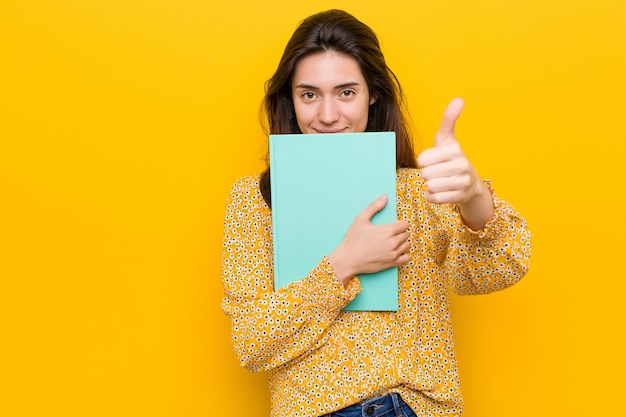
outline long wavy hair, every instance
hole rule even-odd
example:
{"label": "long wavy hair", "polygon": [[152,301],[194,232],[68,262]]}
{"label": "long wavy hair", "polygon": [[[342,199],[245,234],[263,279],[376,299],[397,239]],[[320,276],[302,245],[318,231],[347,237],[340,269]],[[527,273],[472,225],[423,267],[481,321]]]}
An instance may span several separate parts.
{"label": "long wavy hair", "polygon": [[[291,88],[292,78],[297,65],[301,59],[314,54],[333,51],[354,58],[358,64],[366,82],[371,97],[377,98],[375,102],[369,106],[368,122],[365,131],[394,131],[396,135],[396,168],[407,167],[416,168],[416,160],[412,139],[403,102],[403,93],[398,79],[387,65],[374,32],[366,25],[345,11],[337,10],[328,10],[311,16],[302,21],[288,41],[277,69],[274,74],[266,83],[266,91],[262,109],[267,122],[267,130],[269,134],[287,134],[300,133],[295,112]],[[270,160],[266,169],[260,176],[260,190],[266,203],[271,207],[270,168]]]}

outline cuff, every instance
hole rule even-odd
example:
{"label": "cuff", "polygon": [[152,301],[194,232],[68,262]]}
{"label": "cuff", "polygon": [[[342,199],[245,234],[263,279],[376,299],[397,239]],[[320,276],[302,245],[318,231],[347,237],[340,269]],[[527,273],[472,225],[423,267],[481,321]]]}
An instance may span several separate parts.
{"label": "cuff", "polygon": [[362,290],[358,278],[354,278],[345,286],[339,281],[336,278],[334,270],[327,257],[325,255],[320,262],[309,274],[303,281],[302,298],[307,301],[315,305],[325,306],[326,308],[339,310],[344,307],[355,298],[357,294]]}
{"label": "cuff", "polygon": [[499,199],[493,189],[489,180],[484,180],[484,182],[492,196],[494,207],[494,214],[492,219],[480,230],[473,230],[464,224],[461,218],[458,206],[455,206],[455,210],[459,218],[462,228],[461,234],[471,240],[496,240],[500,235],[502,230],[506,227],[505,222],[506,216],[504,207],[505,205],[503,201]]}

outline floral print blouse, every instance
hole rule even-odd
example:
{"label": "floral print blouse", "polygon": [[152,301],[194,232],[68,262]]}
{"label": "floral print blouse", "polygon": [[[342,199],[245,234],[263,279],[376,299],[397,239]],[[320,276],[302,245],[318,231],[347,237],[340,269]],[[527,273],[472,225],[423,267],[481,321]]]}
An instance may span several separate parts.
{"label": "floral print blouse", "polygon": [[355,278],[345,287],[336,280],[332,266],[325,256],[307,276],[280,289],[273,289],[272,225],[271,212],[261,196],[258,175],[239,179],[232,188],[225,213],[222,267],[224,292],[222,307],[230,319],[232,345],[241,365],[252,371],[268,371],[271,398],[271,417],[305,417],[320,416],[377,395],[392,392],[399,393],[418,416],[458,416],[462,410],[462,405],[448,296],[448,286],[457,294],[484,294],[504,289],[518,282],[528,269],[531,255],[530,234],[526,221],[506,202],[494,196],[495,216],[480,232],[465,227],[455,206],[433,204],[424,199],[425,185],[419,170],[406,168],[397,171],[397,215],[410,223],[410,262],[399,267],[399,310],[395,312],[341,311],[360,291],[359,279]]}

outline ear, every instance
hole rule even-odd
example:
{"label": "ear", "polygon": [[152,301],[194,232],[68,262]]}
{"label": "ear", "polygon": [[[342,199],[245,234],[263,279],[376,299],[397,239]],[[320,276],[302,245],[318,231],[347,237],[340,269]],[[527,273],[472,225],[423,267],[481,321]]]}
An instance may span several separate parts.
{"label": "ear", "polygon": [[374,104],[377,100],[378,97],[376,96],[372,96],[371,98],[370,96],[369,104],[370,106]]}

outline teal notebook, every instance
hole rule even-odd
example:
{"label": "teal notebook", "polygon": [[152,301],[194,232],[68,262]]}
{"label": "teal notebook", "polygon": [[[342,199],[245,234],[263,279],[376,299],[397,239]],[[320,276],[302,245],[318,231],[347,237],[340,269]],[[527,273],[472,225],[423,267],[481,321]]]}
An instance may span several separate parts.
{"label": "teal notebook", "polygon": [[[386,207],[373,217],[372,222],[376,224],[387,224],[396,220],[396,153],[394,132],[364,132],[366,133],[270,135],[270,152],[274,262],[274,284],[276,289],[306,277],[313,268],[340,243],[355,217],[380,195],[385,194],[389,197]],[[396,311],[398,307],[398,268],[391,268],[377,273],[359,275],[363,291],[343,310]]]}

